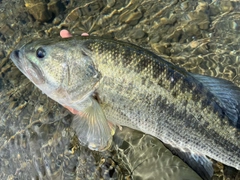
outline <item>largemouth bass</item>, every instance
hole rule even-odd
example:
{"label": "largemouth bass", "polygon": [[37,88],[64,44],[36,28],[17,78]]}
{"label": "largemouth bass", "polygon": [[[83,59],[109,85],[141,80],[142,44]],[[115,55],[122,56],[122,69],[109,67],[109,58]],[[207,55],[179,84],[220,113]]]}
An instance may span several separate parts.
{"label": "largemouth bass", "polygon": [[229,81],[202,75],[193,74],[166,61],[148,50],[127,43],[96,37],[75,37],[66,39],[55,39],[39,40],[31,42],[11,54],[11,58],[17,67],[40,89],[47,95],[70,110],[75,115],[72,124],[80,141],[92,149],[103,150],[109,145],[117,125],[129,127],[151,135],[172,146],[184,152],[191,153],[191,158],[200,159],[202,163],[209,162],[207,156],[239,170],[240,166],[240,88]]}

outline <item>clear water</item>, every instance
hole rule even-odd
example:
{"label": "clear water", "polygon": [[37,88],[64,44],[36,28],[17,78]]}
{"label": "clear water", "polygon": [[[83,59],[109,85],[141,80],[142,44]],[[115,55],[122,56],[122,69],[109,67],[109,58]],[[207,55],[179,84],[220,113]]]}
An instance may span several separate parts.
{"label": "clear water", "polygon": [[[200,179],[186,164],[174,156],[157,140],[147,135],[127,129],[117,132],[115,139],[115,145],[108,151],[103,153],[93,152],[80,145],[70,127],[71,114],[66,110],[46,97],[27,80],[18,70],[9,59],[9,54],[20,40],[27,41],[35,37],[45,38],[58,35],[61,29],[67,29],[73,34],[79,34],[86,32],[92,35],[105,36],[133,43],[151,50],[177,65],[181,66],[192,72],[228,79],[240,86],[240,79],[239,75],[240,67],[239,35],[240,27],[240,3],[236,1],[204,0],[206,1],[184,0],[180,1],[174,0],[129,0],[125,1],[105,0],[86,1],[68,0],[1,0],[0,5],[0,114],[1,118],[0,125],[0,179],[101,179],[185,179]],[[214,167],[215,171],[213,179],[240,179],[239,172],[215,162]]]}

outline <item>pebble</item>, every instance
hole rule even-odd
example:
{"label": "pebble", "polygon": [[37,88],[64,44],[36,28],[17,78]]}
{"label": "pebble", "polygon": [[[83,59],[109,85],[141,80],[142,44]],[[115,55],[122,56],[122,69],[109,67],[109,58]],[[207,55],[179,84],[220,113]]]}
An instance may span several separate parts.
{"label": "pebble", "polygon": [[222,11],[223,12],[228,12],[233,10],[234,9],[232,5],[232,2],[230,1],[220,1],[221,3],[220,4],[220,8]]}
{"label": "pebble", "polygon": [[141,29],[140,28],[138,29],[133,29],[132,33],[131,33],[130,37],[134,39],[140,39],[144,37],[146,33]]}
{"label": "pebble", "polygon": [[54,13],[55,16],[59,15],[59,14],[61,11],[65,10],[65,6],[60,2],[62,1],[56,0],[51,0],[47,5],[49,11],[53,13]]}
{"label": "pebble", "polygon": [[61,18],[57,17],[55,17],[53,21],[53,24],[56,25],[60,24],[61,22]]}
{"label": "pebble", "polygon": [[127,11],[123,13],[119,16],[119,19],[121,22],[130,23],[133,25],[138,23],[138,22],[142,16],[142,12],[139,10],[135,11],[137,12],[129,11]]}
{"label": "pebble", "polygon": [[2,23],[0,23],[0,33],[3,34],[5,38],[8,37],[12,37],[14,35],[14,31],[6,24]]}
{"label": "pebble", "polygon": [[24,0],[26,8],[27,8],[29,13],[37,20],[43,22],[45,22],[51,19],[52,18],[52,14],[48,11],[47,4],[44,0]]}
{"label": "pebble", "polygon": [[1,50],[0,51],[0,59],[3,59],[5,56],[4,52]]}

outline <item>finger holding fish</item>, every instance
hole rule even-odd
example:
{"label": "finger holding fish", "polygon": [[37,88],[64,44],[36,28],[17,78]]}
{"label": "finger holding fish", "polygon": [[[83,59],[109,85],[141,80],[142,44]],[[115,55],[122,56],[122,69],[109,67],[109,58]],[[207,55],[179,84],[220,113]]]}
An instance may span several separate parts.
{"label": "finger holding fish", "polygon": [[[67,38],[72,37],[72,34],[67,30],[64,29],[60,31],[60,36],[63,38]],[[82,33],[81,36],[89,36],[89,34],[87,33]]]}

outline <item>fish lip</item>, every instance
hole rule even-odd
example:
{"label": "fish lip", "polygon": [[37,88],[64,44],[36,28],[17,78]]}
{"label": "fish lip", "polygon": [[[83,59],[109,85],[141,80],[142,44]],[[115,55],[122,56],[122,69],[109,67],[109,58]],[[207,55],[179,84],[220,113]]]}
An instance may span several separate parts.
{"label": "fish lip", "polygon": [[14,50],[10,55],[10,58],[13,62],[19,69],[20,70],[22,71],[22,61],[21,63],[22,56],[21,49],[16,49],[18,50]]}

